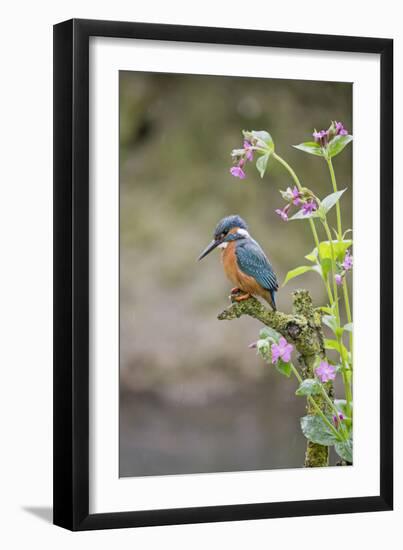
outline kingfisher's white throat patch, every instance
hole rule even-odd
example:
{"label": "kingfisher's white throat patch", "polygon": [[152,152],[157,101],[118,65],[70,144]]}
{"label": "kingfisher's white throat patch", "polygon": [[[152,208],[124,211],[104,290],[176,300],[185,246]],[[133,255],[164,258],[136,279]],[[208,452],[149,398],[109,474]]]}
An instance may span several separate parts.
{"label": "kingfisher's white throat patch", "polygon": [[225,249],[228,245],[230,243],[226,242],[223,242],[219,244],[218,247],[218,248],[222,248]]}

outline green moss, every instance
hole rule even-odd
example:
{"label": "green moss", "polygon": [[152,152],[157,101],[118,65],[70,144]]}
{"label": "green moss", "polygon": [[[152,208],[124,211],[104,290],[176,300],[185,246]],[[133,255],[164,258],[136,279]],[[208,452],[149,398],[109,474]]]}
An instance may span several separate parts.
{"label": "green moss", "polygon": [[304,466],[307,468],[314,467],[325,467],[329,465],[329,456],[328,447],[316,444],[308,441],[306,449]]}
{"label": "green moss", "polygon": [[[233,299],[232,305],[218,315],[218,320],[233,320],[245,315],[249,315],[283,335],[288,341],[293,343],[300,355],[298,359],[303,378],[313,378],[317,357],[325,358],[324,339],[322,329],[320,312],[314,309],[311,297],[307,290],[296,290],[293,294],[293,314],[286,314],[282,312],[269,310],[259,301],[252,297],[239,303]],[[329,455],[328,447],[313,443],[308,441],[305,458],[305,467],[322,467],[328,465]],[[315,401],[323,411],[328,412],[328,406],[322,395],[314,396]],[[314,406],[308,402],[307,410],[310,415],[315,413]],[[328,382],[327,387],[328,394],[333,397],[333,385]]]}

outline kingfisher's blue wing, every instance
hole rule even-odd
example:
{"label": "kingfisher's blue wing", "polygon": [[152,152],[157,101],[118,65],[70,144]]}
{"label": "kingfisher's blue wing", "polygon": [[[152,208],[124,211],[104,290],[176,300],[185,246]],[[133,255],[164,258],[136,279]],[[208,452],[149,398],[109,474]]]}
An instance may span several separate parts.
{"label": "kingfisher's blue wing", "polygon": [[256,279],[257,282],[264,288],[270,291],[276,291],[278,288],[278,282],[276,276],[268,259],[259,244],[252,239],[247,239],[247,240],[239,242],[236,248],[236,254],[238,265],[242,272]]}

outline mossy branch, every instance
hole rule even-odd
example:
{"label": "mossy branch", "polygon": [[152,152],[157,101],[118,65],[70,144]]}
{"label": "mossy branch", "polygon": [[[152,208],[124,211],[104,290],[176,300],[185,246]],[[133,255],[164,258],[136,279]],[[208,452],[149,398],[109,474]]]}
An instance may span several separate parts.
{"label": "mossy branch", "polygon": [[[290,315],[279,311],[268,310],[263,304],[253,297],[240,302],[235,301],[236,296],[232,296],[232,305],[218,315],[218,320],[233,320],[239,318],[244,314],[252,317],[281,334],[290,342],[292,342],[299,353],[299,361],[302,378],[312,378],[314,374],[314,367],[315,361],[318,356],[325,358],[324,338],[321,323],[321,313],[314,309],[311,297],[307,290],[296,290],[293,294],[293,311]],[[329,462],[329,447],[313,443],[308,440],[305,458],[305,467],[317,467],[327,466]],[[319,395],[314,397],[315,401],[324,412],[329,412],[324,397]],[[328,394],[332,397],[333,389],[332,384],[328,382],[327,387]],[[313,405],[308,402],[307,408],[309,415],[314,413]]]}

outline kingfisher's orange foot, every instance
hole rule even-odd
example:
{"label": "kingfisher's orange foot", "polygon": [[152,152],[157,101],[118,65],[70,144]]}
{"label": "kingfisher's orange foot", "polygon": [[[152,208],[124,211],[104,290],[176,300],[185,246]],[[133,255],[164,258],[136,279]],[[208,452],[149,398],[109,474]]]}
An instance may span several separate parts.
{"label": "kingfisher's orange foot", "polygon": [[233,300],[236,300],[234,301],[239,302],[247,300],[252,297],[251,296],[249,293],[245,293],[245,294],[234,296],[233,295]]}
{"label": "kingfisher's orange foot", "polygon": [[231,290],[231,295],[236,294],[238,294],[241,290],[241,289],[237,287],[233,287]]}

